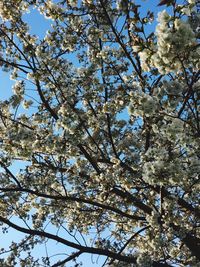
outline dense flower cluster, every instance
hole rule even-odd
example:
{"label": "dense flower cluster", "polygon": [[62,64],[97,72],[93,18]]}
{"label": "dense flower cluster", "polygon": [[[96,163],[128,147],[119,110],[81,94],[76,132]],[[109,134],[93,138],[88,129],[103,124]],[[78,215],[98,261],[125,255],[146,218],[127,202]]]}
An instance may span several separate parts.
{"label": "dense flower cluster", "polygon": [[[166,10],[163,11],[158,14],[158,24],[156,28],[156,32],[157,40],[156,45],[153,45],[149,48],[145,49],[139,53],[143,64],[144,70],[150,70],[150,66],[154,66],[162,74],[172,72],[176,73],[182,71],[185,66],[187,68],[192,67],[194,70],[198,70],[200,67],[198,58],[200,54],[200,49],[196,38],[195,29],[192,29],[192,25],[187,20],[186,22],[184,18],[174,17],[168,14]],[[192,13],[190,6],[188,8]],[[185,12],[185,9],[182,10]]]}

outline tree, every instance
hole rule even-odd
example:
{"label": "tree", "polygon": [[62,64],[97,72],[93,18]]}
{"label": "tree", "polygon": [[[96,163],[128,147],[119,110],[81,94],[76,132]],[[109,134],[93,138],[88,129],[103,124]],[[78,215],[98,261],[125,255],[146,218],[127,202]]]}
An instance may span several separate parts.
{"label": "tree", "polygon": [[[175,266],[200,266],[200,211],[199,207],[200,171],[200,61],[199,32],[200,22],[198,1],[163,1],[155,31],[156,8],[146,11],[144,2],[128,0],[66,0],[0,0],[1,25],[0,60],[2,70],[9,72],[14,82],[12,96],[0,103],[0,133],[1,147],[0,162],[1,168],[0,201],[1,209],[0,218],[3,234],[12,229],[23,234],[19,242],[13,240],[8,251],[1,249],[1,266],[68,266],[74,262],[74,266],[79,266],[79,255],[87,253],[106,257],[104,266],[170,267]],[[43,40],[30,33],[29,25],[25,22],[24,14],[34,8],[39,10],[42,15],[52,23]],[[34,253],[34,249],[48,243],[62,245],[65,254],[53,258],[48,253],[39,258]],[[13,165],[20,165],[13,170]]]}

